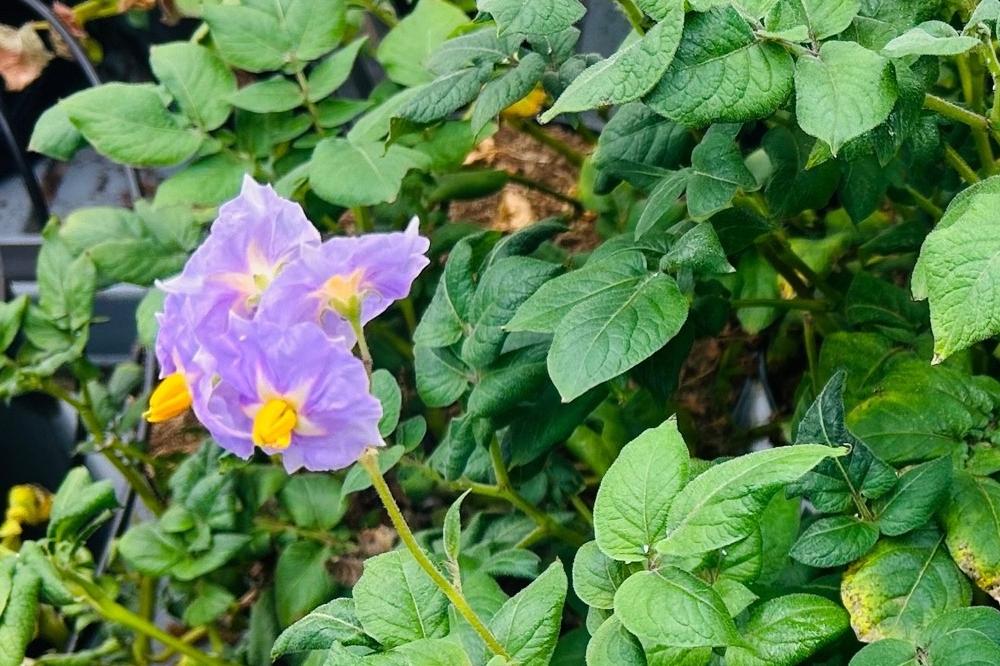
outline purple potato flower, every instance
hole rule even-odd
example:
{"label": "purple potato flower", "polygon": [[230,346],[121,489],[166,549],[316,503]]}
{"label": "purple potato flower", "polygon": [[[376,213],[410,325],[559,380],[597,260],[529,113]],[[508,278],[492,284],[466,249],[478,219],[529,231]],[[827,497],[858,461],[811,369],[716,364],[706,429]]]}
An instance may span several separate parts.
{"label": "purple potato flower", "polygon": [[299,205],[278,196],[270,186],[258,184],[247,175],[238,196],[222,206],[207,238],[191,256],[180,275],[159,285],[167,294],[184,294],[191,298],[187,315],[193,332],[201,344],[210,345],[227,331],[230,312],[245,318],[253,318],[264,291],[286,267],[296,260],[305,248],[318,247],[320,243],[319,233],[308,220]]}
{"label": "purple potato flower", "polygon": [[429,240],[419,234],[418,221],[415,217],[404,232],[374,233],[356,237],[338,237],[330,239],[317,248],[305,248],[299,259],[279,275],[261,299],[259,316],[263,319],[285,325],[306,321],[318,323],[331,338],[341,339],[352,347],[356,337],[349,320],[357,317],[361,326],[383,312],[395,301],[407,297],[414,280],[429,263],[425,254],[429,247]]}
{"label": "purple potato flower", "polygon": [[382,412],[379,401],[370,394],[368,377],[363,364],[342,343],[327,336],[316,324],[305,322],[289,326],[279,325],[261,318],[250,321],[233,316],[230,326],[232,345],[219,347],[214,384],[202,405],[195,404],[199,418],[222,447],[246,460],[258,446],[269,454],[280,454],[285,468],[289,473],[303,467],[314,471],[340,469],[353,463],[367,447],[383,444],[377,428]]}

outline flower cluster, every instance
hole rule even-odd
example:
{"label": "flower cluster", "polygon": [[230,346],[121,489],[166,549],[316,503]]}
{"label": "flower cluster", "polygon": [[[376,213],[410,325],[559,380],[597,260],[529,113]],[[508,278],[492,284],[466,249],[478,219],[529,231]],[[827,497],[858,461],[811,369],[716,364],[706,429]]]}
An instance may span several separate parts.
{"label": "flower cluster", "polygon": [[159,285],[166,294],[156,346],[162,380],[150,398],[146,417],[151,423],[173,418],[190,409],[223,448],[247,459],[257,446],[269,454],[281,453],[285,469],[331,470],[349,466],[366,447],[382,443],[377,426],[382,411],[379,402],[370,394],[367,368],[352,352],[364,324],[407,295],[415,278],[427,264],[428,240],[419,235],[415,219],[405,232],[371,234],[359,237],[328,239],[325,243],[297,205],[247,177],[238,197],[222,206],[206,240],[190,258],[180,275]]}

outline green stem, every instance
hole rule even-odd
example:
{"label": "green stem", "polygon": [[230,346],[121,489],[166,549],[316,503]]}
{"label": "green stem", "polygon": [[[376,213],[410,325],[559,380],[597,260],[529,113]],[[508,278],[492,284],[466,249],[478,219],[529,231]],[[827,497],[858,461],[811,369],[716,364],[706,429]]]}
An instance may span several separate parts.
{"label": "green stem", "polygon": [[557,199],[572,206],[576,215],[579,216],[585,210],[582,202],[575,198],[553,189],[542,183],[517,173],[512,172],[508,172],[508,178],[509,180]]}
{"label": "green stem", "polygon": [[924,107],[954,121],[967,125],[971,128],[985,131],[989,129],[989,120],[984,116],[964,108],[950,101],[932,94],[926,93],[924,101]]}
{"label": "green stem", "polygon": [[817,354],[815,330],[811,316],[807,315],[803,317],[803,333],[804,343],[814,398],[818,396],[820,392]]}
{"label": "green stem", "polygon": [[645,31],[643,27],[643,21],[644,17],[641,11],[632,0],[615,0],[622,10],[629,22],[633,30],[639,35],[644,35]]}
{"label": "green stem", "polygon": [[732,299],[731,304],[733,309],[737,309],[759,307],[770,307],[793,310],[800,310],[814,312],[822,312],[829,311],[831,308],[828,302],[818,299],[811,299],[795,298],[791,299],[771,298],[748,298],[746,299]]}
{"label": "green stem", "polygon": [[253,520],[255,526],[268,532],[274,534],[290,533],[302,538],[308,539],[329,546],[342,550],[346,544],[341,540],[329,533],[317,530],[312,530],[296,526],[292,524],[282,522],[266,517],[258,517]]}
{"label": "green stem", "polygon": [[149,639],[155,640],[178,653],[185,655],[194,663],[206,666],[233,666],[230,662],[210,656],[161,629],[151,622],[106,596],[98,586],[73,572],[62,570],[65,576],[74,583],[86,603],[105,620],[119,624]]}
{"label": "green stem", "polygon": [[992,106],[989,118],[991,123],[995,127],[1000,127],[1000,89],[997,88],[1000,83],[1000,63],[993,45],[991,36],[988,31],[982,37],[982,44],[981,51],[983,55],[983,59],[990,74],[993,82],[993,99]]}
{"label": "green stem", "polygon": [[916,205],[929,215],[936,220],[940,219],[943,214],[943,210],[932,201],[910,185],[906,185],[905,189],[913,198]]}
{"label": "green stem", "polygon": [[508,118],[507,123],[512,127],[518,131],[524,133],[563,156],[569,162],[574,166],[579,167],[583,164],[584,159],[584,155],[562,141],[548,133],[532,122],[523,120],[516,118]]}
{"label": "green stem", "polygon": [[320,124],[317,105],[309,99],[309,89],[307,80],[303,70],[298,67],[295,72],[295,78],[302,93],[304,104],[310,117],[314,127],[318,135],[324,136],[325,132],[324,128]]}
{"label": "green stem", "polygon": [[[546,513],[540,510],[515,491],[510,481],[509,474],[504,463],[498,439],[494,438],[489,449],[490,456],[497,482],[497,486],[487,486],[497,492],[494,496],[504,499],[522,512],[538,525],[554,536],[579,547],[588,540],[585,536],[562,526]],[[470,487],[473,493],[477,493],[476,487]],[[484,484],[472,484],[478,486]]]}
{"label": "green stem", "polygon": [[591,526],[593,526],[593,514],[592,512],[578,495],[573,495],[570,499],[571,503],[581,518]]}
{"label": "green stem", "polygon": [[348,319],[351,327],[356,336],[359,353],[367,373],[370,377],[373,370],[373,361],[363,328],[360,322],[360,313],[357,315]]}
{"label": "green stem", "polygon": [[[158,580],[149,576],[142,576],[139,585],[139,613],[141,617],[151,620],[155,609],[156,585]],[[149,639],[145,634],[139,634],[132,646],[132,653],[137,664],[141,666],[148,663]]]}
{"label": "green stem", "polygon": [[838,458],[833,458],[847,485],[853,501],[858,511],[861,515],[863,520],[870,521],[875,519],[868,508],[864,499],[854,486],[853,482],[841,462]]}
{"label": "green stem", "polygon": [[474,611],[460,591],[446,579],[429,558],[417,542],[382,475],[377,459],[378,449],[368,448],[358,461],[368,474],[378,495],[384,506],[397,533],[416,561],[432,580],[442,591],[456,609],[480,636],[493,653],[509,660],[509,655],[490,630]]}
{"label": "green stem", "polygon": [[949,144],[945,143],[944,148],[944,156],[946,161],[958,174],[966,183],[973,184],[980,181],[980,178],[964,158]]}
{"label": "green stem", "polygon": [[97,445],[98,449],[123,477],[151,512],[157,516],[163,514],[164,508],[148,479],[135,468],[120,458],[118,448],[125,446],[115,436],[106,434],[91,405],[88,392],[84,390],[82,400],[75,397],[56,382],[49,379],[44,381],[41,387],[43,391],[54,397],[67,403],[77,411],[84,426]]}
{"label": "green stem", "polygon": [[373,228],[370,211],[365,206],[357,206],[359,207],[350,208],[355,221],[355,230],[358,235],[371,231]]}

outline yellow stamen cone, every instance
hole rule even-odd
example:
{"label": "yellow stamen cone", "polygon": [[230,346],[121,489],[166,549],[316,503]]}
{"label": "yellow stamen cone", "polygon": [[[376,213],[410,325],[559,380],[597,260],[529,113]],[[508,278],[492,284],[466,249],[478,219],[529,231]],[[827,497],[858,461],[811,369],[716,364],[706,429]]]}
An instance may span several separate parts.
{"label": "yellow stamen cone", "polygon": [[152,423],[162,422],[184,413],[192,405],[192,397],[186,381],[181,373],[175,372],[162,380],[149,398],[149,408],[143,415],[146,420]]}
{"label": "yellow stamen cone", "polygon": [[297,414],[293,406],[283,399],[271,399],[266,402],[257,413],[253,421],[252,436],[253,443],[257,446],[280,449],[290,446],[292,433],[298,422]]}

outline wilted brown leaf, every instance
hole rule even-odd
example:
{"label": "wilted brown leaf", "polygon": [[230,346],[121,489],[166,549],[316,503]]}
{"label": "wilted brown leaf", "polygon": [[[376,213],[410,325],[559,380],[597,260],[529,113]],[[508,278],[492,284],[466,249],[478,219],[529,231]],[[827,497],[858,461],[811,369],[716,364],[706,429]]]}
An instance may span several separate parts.
{"label": "wilted brown leaf", "polygon": [[7,91],[18,91],[23,89],[40,76],[41,72],[53,56],[29,23],[18,29],[5,25],[0,25],[0,75],[3,77]]}

